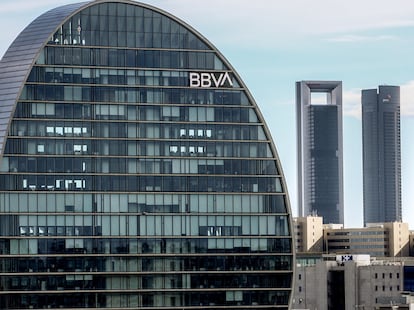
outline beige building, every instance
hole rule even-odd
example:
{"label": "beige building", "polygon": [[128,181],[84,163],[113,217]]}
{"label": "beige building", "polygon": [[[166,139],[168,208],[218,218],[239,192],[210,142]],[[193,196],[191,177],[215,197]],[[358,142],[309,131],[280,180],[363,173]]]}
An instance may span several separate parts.
{"label": "beige building", "polygon": [[329,224],[323,225],[322,217],[313,216],[294,218],[296,247],[297,253],[355,254],[369,254],[374,257],[404,257],[410,255],[410,239],[413,246],[414,244],[414,237],[410,238],[410,232],[407,223],[397,222],[368,224],[368,226],[363,228],[345,228],[340,224]]}
{"label": "beige building", "polygon": [[294,219],[296,242],[296,251],[299,253],[304,252],[308,252],[319,253],[323,252],[323,218],[316,216],[309,216],[305,217],[299,217]]}

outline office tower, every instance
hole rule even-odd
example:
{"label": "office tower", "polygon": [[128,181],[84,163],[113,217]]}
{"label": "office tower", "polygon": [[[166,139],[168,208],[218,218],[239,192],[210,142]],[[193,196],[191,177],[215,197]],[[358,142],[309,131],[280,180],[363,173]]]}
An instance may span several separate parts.
{"label": "office tower", "polygon": [[277,152],[259,109],[242,80],[218,50],[194,29],[170,14],[148,5],[126,0],[101,0],[68,5],[51,10],[38,18],[21,33],[0,62],[0,288],[0,309],[72,309],[76,308],[141,309],[275,309],[288,309],[291,299],[294,258],[290,209],[285,182]]}
{"label": "office tower", "polygon": [[397,86],[379,86],[379,90],[375,89],[362,90],[362,128],[363,150],[363,188],[364,210],[364,226],[368,223],[402,221],[401,208],[401,162],[400,139],[400,88]]}
{"label": "office tower", "polygon": [[[324,223],[344,223],[343,192],[343,162],[342,139],[342,83],[337,81],[302,81],[296,83],[297,142],[298,170],[298,212],[299,216],[317,215],[322,216]],[[322,102],[312,99],[313,95],[320,94],[326,95]]]}

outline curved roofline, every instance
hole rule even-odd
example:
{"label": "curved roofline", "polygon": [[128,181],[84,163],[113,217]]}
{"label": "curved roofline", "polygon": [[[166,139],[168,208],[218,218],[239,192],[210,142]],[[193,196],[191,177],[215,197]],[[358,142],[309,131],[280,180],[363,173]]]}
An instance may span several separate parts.
{"label": "curved roofline", "polygon": [[8,130],[15,107],[31,68],[48,39],[59,26],[63,22],[77,11],[90,2],[82,2],[80,3],[72,4],[61,6],[46,12],[38,17],[27,26],[16,38],[7,50],[0,62],[0,159],[2,158]]}
{"label": "curved roofline", "polygon": [[[182,25],[190,31],[216,53],[226,66],[231,70],[241,87],[245,90],[250,102],[257,108],[257,104],[247,87],[235,69],[220,51],[210,41],[194,28],[184,21],[173,15],[161,9],[145,3],[129,0],[94,0],[61,6],[46,12],[38,17],[21,32],[10,46],[3,57],[0,62],[0,158],[2,157],[8,126],[15,108],[17,101],[20,96],[24,83],[30,73],[30,69],[33,65],[43,47],[47,44],[48,40],[58,28],[74,15],[82,10],[100,3],[122,3],[140,6],[164,15]],[[258,108],[260,123],[265,124],[264,118]],[[279,159],[274,143],[271,143],[275,155]],[[271,137],[269,128],[265,125],[266,134]]]}
{"label": "curved roofline", "polygon": [[[270,130],[265,122],[264,117],[259,108],[253,96],[248,88],[238,73],[235,69],[227,59],[213,43],[204,36],[197,30],[183,20],[172,14],[164,10],[154,6],[144,3],[136,1],[128,0],[96,0],[89,3],[88,7],[100,3],[105,3],[116,2],[137,5],[147,8],[164,15],[182,25],[191,31],[194,35],[205,43],[212,50],[216,53],[226,66],[230,69],[237,80],[239,84],[244,90],[249,100],[254,106],[258,115],[259,120],[263,125],[266,134],[268,138],[270,138],[271,142],[270,144],[274,155],[278,160],[279,164],[278,169],[279,172],[282,177],[282,186],[287,194],[287,186],[282,166],[280,163],[280,158],[271,134]],[[290,209],[290,201],[287,201],[287,203]],[[287,200],[289,200],[289,195],[287,195]]]}
{"label": "curved roofline", "polygon": [[[49,39],[57,30],[59,26],[63,24],[70,18],[82,10],[100,3],[122,3],[140,6],[164,15],[182,25],[190,31],[216,53],[223,62],[232,72],[240,85],[244,90],[249,100],[257,112],[258,117],[264,128],[266,135],[270,142],[274,158],[277,159],[278,169],[281,176],[283,189],[286,194],[286,205],[289,218],[292,246],[292,250],[294,246],[292,212],[285,177],[280,162],[280,158],[277,151],[269,129],[257,104],[249,90],[235,69],[226,58],[212,43],[199,32],[187,23],[175,16],[161,9],[145,3],[129,0],[94,0],[61,6],[48,11],[38,17],[23,30],[16,38],[7,50],[0,62],[0,160],[2,159],[7,136],[15,108],[22,91],[23,87],[32,67]],[[292,260],[295,261],[295,250],[292,253]],[[292,304],[293,293],[290,297],[290,304]],[[295,275],[295,268],[293,268],[293,279]]]}
{"label": "curved roofline", "polygon": [[[157,7],[145,3],[129,0],[94,0],[61,6],[46,12],[38,17],[23,30],[17,37],[8,49],[0,62],[0,159],[2,158],[8,130],[15,107],[31,68],[37,59],[40,52],[60,25],[64,24],[67,20],[80,11],[89,7],[102,3],[122,3],[140,6],[164,15],[182,25],[190,31],[216,53],[223,62],[232,72],[240,85],[244,90],[249,100],[256,109],[260,121],[263,125],[266,134],[268,138],[272,139],[270,131],[258,106],[254,98],[236,70],[216,46],[212,43],[198,31],[181,19]],[[275,158],[277,158],[279,163],[278,170],[283,177],[282,180],[284,189],[287,193],[287,186],[276,147],[273,140],[270,144]]]}

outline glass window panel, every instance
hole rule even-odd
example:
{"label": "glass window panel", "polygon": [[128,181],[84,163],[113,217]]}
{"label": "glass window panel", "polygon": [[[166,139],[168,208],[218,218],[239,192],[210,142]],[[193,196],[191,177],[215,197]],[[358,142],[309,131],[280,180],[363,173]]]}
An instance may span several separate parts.
{"label": "glass window panel", "polygon": [[189,121],[197,121],[197,108],[193,107],[190,107],[189,110]]}
{"label": "glass window panel", "polygon": [[146,234],[150,236],[154,236],[156,234],[156,230],[155,217],[153,216],[148,216],[148,215],[144,218],[146,219],[147,229]]}
{"label": "glass window panel", "polygon": [[107,236],[111,235],[111,217],[109,216],[102,216],[102,235]]}
{"label": "glass window panel", "polygon": [[267,227],[267,218],[265,217],[260,217],[259,220],[259,227],[258,225],[259,230],[259,234],[262,235],[266,235],[268,234]]}
{"label": "glass window panel", "polygon": [[113,194],[111,195],[110,196],[110,203],[111,207],[110,208],[112,212],[118,212],[120,211],[119,204],[119,195]]}
{"label": "glass window panel", "polygon": [[[138,227],[137,216],[129,216],[128,219],[128,235],[137,235],[138,233]],[[135,253],[137,252],[133,252],[131,253]]]}
{"label": "glass window panel", "polygon": [[124,236],[127,234],[127,217],[125,216],[119,216],[119,235]]}
{"label": "glass window panel", "polygon": [[173,226],[175,229],[175,222],[173,225],[173,217],[171,216],[165,216],[164,219],[164,235],[167,236],[172,236],[173,234]]}

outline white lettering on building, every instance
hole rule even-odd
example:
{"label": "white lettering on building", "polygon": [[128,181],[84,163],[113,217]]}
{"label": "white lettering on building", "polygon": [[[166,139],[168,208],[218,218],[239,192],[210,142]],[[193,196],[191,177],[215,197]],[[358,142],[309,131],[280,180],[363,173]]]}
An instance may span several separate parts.
{"label": "white lettering on building", "polygon": [[228,72],[223,72],[219,73],[215,72],[207,73],[209,72],[189,72],[189,79],[190,87],[199,88],[207,88],[214,87],[218,88],[223,87],[233,87],[233,82]]}

